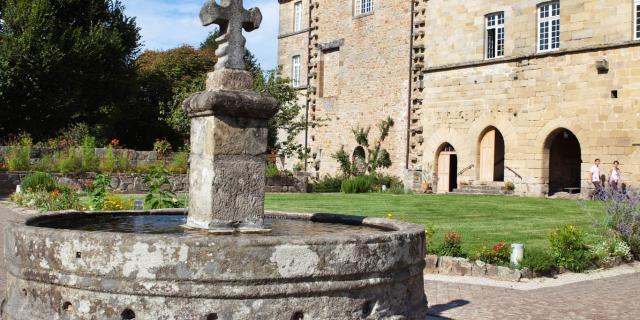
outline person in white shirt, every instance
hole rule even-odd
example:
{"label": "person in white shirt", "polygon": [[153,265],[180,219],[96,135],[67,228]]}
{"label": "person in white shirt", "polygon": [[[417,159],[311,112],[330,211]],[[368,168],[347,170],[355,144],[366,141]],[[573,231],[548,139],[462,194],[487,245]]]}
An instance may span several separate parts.
{"label": "person in white shirt", "polygon": [[590,173],[589,178],[594,187],[594,194],[598,194],[603,188],[602,182],[600,178],[600,169],[599,167],[600,163],[600,159],[595,159],[594,165],[591,167],[589,173]]}
{"label": "person in white shirt", "polygon": [[620,188],[620,182],[621,178],[619,166],[619,162],[617,160],[613,162],[613,166],[609,177],[609,184],[613,191],[620,191],[619,186]]}

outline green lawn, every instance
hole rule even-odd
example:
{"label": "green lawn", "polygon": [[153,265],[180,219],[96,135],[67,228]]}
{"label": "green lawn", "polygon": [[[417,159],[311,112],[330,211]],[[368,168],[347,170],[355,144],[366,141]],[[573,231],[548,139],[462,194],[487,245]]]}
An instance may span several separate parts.
{"label": "green lawn", "polygon": [[432,224],[435,229],[434,244],[438,244],[446,232],[453,229],[462,235],[464,249],[468,251],[483,245],[492,245],[503,241],[509,243],[524,243],[527,248],[542,248],[548,246],[547,235],[549,231],[558,226],[566,224],[573,224],[581,227],[587,231],[593,231],[593,220],[602,216],[603,204],[592,202],[580,202],[573,200],[553,200],[549,199],[493,196],[423,195],[396,195],[375,193],[354,195],[338,194],[268,194],[266,198],[266,210],[301,212],[337,213],[379,217],[386,217],[390,212],[394,218],[424,225]]}

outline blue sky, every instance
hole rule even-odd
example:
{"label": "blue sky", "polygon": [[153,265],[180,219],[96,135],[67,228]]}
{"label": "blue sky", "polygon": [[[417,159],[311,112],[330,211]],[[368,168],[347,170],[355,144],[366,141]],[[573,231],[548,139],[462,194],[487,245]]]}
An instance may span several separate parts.
{"label": "blue sky", "polygon": [[[128,16],[136,17],[137,24],[141,29],[142,41],[145,49],[162,50],[173,48],[183,44],[198,46],[215,27],[214,26],[202,27],[199,21],[198,14],[205,0],[121,0],[126,8],[125,12]],[[259,7],[263,16],[261,28],[250,33],[244,33],[247,40],[247,46],[256,57],[264,69],[272,69],[276,67],[277,61],[278,6],[278,1],[272,0],[244,0],[245,8]]]}

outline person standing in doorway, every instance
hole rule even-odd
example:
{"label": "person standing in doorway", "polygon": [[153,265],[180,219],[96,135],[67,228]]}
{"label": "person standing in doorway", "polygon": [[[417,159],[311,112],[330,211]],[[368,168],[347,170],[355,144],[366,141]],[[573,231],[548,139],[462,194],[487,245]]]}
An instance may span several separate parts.
{"label": "person standing in doorway", "polygon": [[600,176],[600,169],[599,167],[600,163],[600,159],[595,159],[594,164],[590,169],[589,174],[589,180],[593,184],[594,188],[593,196],[595,197],[599,195],[603,190],[603,185]]}
{"label": "person standing in doorway", "polygon": [[620,182],[621,178],[619,166],[619,160],[618,162],[617,160],[613,162],[613,166],[611,170],[611,172],[609,176],[609,184],[613,191],[615,192],[619,192],[620,190]]}

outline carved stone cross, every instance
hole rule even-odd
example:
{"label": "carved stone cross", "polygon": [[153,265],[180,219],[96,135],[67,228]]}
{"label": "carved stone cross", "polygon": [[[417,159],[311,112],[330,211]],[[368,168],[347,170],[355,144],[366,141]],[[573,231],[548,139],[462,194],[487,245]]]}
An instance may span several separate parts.
{"label": "carved stone cross", "polygon": [[220,5],[215,2],[218,0],[209,0],[203,7],[200,13],[201,22],[205,26],[217,23],[220,27],[220,32],[221,36],[215,39],[219,46],[216,52],[218,59],[215,70],[230,69],[244,70],[245,67],[243,58],[245,53],[245,44],[246,40],[242,34],[243,27],[248,33],[260,27],[262,18],[261,11],[257,8],[252,8],[246,11],[243,7],[243,0],[220,0]]}

